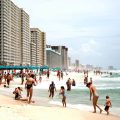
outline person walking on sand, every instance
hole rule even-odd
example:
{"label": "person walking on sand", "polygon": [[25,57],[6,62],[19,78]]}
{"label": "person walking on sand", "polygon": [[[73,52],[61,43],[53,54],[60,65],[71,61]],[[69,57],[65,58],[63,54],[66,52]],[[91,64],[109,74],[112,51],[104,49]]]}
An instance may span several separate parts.
{"label": "person walking on sand", "polygon": [[4,75],[5,85],[7,80],[7,75],[5,71]]}
{"label": "person walking on sand", "polygon": [[61,71],[61,78],[63,81],[63,71]]}
{"label": "person walking on sand", "polygon": [[61,74],[59,70],[58,69],[57,74],[57,76],[59,79],[60,82]]}
{"label": "person walking on sand", "polygon": [[42,80],[42,77],[40,73],[39,77],[39,81],[41,84]]}
{"label": "person walking on sand", "polygon": [[7,85],[9,86],[7,86],[9,89],[10,81],[13,80],[13,75],[9,73],[7,73]]}
{"label": "person walking on sand", "polygon": [[88,87],[90,92],[90,101],[93,94],[93,98],[92,102],[93,100],[93,105],[94,109],[93,113],[96,113],[96,107],[98,107],[100,111],[101,114],[103,110],[98,106],[97,102],[99,97],[97,93],[96,88],[94,85],[93,87],[91,82],[90,82],[86,84],[86,87]]}
{"label": "person walking on sand", "polygon": [[0,86],[2,83],[2,77],[3,79],[2,73],[0,73]]}
{"label": "person walking on sand", "polygon": [[109,115],[109,107],[112,107],[112,104],[110,99],[109,96],[106,96],[106,101],[104,110],[108,113],[106,114]]}
{"label": "person walking on sand", "polygon": [[65,90],[64,86],[61,86],[60,93],[58,93],[62,95],[62,101],[63,107],[66,107],[66,101]]}
{"label": "person walking on sand", "polygon": [[56,88],[54,83],[53,80],[51,84],[50,84],[48,92],[50,92],[49,97],[52,97],[53,99],[54,95],[54,91],[56,91]]}
{"label": "person walking on sand", "polygon": [[48,71],[47,69],[47,77],[49,80],[50,73],[49,69]]}
{"label": "person walking on sand", "polygon": [[28,102],[30,105],[31,101],[33,92],[33,85],[36,86],[34,78],[34,74],[31,74],[29,78],[27,78],[25,85],[26,90],[27,88],[27,94]]}

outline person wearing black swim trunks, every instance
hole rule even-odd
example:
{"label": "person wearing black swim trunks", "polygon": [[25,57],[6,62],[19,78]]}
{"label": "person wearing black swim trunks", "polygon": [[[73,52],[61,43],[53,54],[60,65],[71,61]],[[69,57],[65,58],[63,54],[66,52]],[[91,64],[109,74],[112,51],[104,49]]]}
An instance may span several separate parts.
{"label": "person wearing black swim trunks", "polygon": [[112,103],[109,96],[106,96],[106,101],[104,110],[108,113],[106,114],[109,115],[109,108],[112,107]]}
{"label": "person wearing black swim trunks", "polygon": [[35,84],[34,75],[35,74],[31,74],[29,78],[27,78],[25,85],[26,90],[27,88],[27,94],[28,102],[30,105],[31,101],[33,92],[33,85],[37,85]]}
{"label": "person wearing black swim trunks", "polygon": [[48,92],[50,92],[49,97],[52,97],[53,99],[54,95],[54,91],[56,91],[56,88],[54,83],[53,80],[51,84],[50,84]]}

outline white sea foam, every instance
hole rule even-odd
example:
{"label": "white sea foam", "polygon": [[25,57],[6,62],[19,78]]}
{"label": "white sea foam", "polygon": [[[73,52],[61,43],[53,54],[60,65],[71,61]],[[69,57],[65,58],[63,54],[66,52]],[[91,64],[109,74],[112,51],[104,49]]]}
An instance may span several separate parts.
{"label": "white sea foam", "polygon": [[[77,109],[82,110],[92,111],[92,107],[87,105],[80,104],[76,104],[75,106],[75,104],[71,104],[67,103],[67,107],[72,108],[73,108]],[[58,101],[49,101],[50,105],[51,104],[62,106],[62,103]]]}

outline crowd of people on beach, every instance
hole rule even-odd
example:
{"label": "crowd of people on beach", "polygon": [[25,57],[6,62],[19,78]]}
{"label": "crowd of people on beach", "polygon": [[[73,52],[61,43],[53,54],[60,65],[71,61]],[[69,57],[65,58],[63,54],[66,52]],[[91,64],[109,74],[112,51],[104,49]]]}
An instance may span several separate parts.
{"label": "crowd of people on beach", "polygon": [[[28,71],[30,72],[25,73],[21,70],[19,74],[19,77],[21,77],[21,85],[25,85],[25,88],[27,93],[26,98],[23,98],[21,94],[22,90],[22,88],[20,87],[15,88],[15,90],[13,92],[15,100],[27,101],[30,105],[31,101],[32,103],[36,102],[32,100],[33,92],[33,86],[36,86],[37,84],[42,82],[42,75],[40,71],[38,81],[36,75],[33,71]],[[96,88],[93,84],[92,78],[91,77],[89,81],[88,78],[89,78],[88,75],[89,71],[84,71],[84,85],[89,88],[90,94],[90,101],[92,100],[94,109],[93,113],[96,113],[96,106],[100,111],[101,114],[103,110],[97,103],[99,98],[99,96],[97,92]],[[4,72],[5,73],[0,73],[0,85],[3,84],[4,84],[4,87],[8,88],[10,87],[10,83],[13,79],[14,78],[14,74],[10,74],[8,71],[8,73]],[[61,86],[59,91],[59,95],[63,96],[62,97],[62,101],[63,107],[66,107],[66,100],[67,98],[65,92],[65,86]],[[49,86],[48,93],[49,91],[49,98],[53,98],[56,90],[56,87],[54,82],[53,80]],[[71,91],[71,86],[76,86],[76,81],[74,79],[68,78],[67,82],[66,80],[66,85],[67,91]],[[107,112],[107,116],[109,113],[109,109],[112,105],[111,101],[109,96],[106,96],[105,108],[103,109]],[[57,76],[59,81],[62,79],[63,81],[63,71],[58,70],[56,76]],[[46,77],[48,80],[50,76],[50,72],[48,69],[46,72]],[[4,83],[3,81],[4,78]]]}

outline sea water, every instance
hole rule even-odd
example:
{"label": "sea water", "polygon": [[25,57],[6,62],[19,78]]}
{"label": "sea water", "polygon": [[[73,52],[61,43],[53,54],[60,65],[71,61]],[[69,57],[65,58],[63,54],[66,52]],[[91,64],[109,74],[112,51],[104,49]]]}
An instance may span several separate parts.
{"label": "sea water", "polygon": [[[97,92],[99,96],[99,98],[98,103],[101,108],[104,109],[105,102],[107,94],[109,96],[112,102],[112,108],[110,108],[110,112],[117,115],[120,115],[120,77],[115,77],[113,78],[97,78],[93,80],[93,85],[96,86]],[[82,81],[81,82],[77,82],[76,86],[71,88],[73,89],[70,91],[66,91],[67,103],[67,107],[70,107],[80,109],[85,109],[89,111],[93,110],[92,103],[92,101],[90,101],[89,89],[84,85]],[[40,102],[42,100],[44,101],[45,99],[48,103],[62,106],[61,100],[61,96],[59,95],[59,91],[55,92],[55,95],[53,99],[49,99],[48,97],[49,93],[48,90],[42,89],[43,90],[37,89],[34,90],[34,94]]]}
{"label": "sea water", "polygon": [[[93,85],[96,86],[97,91],[99,95],[99,98],[98,103],[101,108],[104,109],[106,95],[109,95],[112,102],[112,108],[110,108],[110,112],[113,114],[120,115],[120,77],[116,76],[118,77],[105,77],[93,78]],[[92,101],[90,101],[89,89],[84,85],[83,80],[82,82],[81,80],[77,82],[75,87],[74,88],[73,86],[71,91],[66,91],[67,103],[67,107],[73,108],[90,111],[93,111]],[[57,92],[55,92],[55,95],[53,99],[49,98],[49,94],[48,89],[49,85],[48,82],[46,87],[46,83],[43,83],[42,86],[43,86],[41,90],[41,86],[34,87],[33,98],[36,102],[35,101],[35,105],[50,106],[55,105],[62,106],[61,97],[59,94],[59,89],[57,89]],[[8,95],[13,97],[12,93],[13,91],[13,86],[10,87],[12,88],[0,88],[0,94]],[[61,83],[58,81],[57,83],[56,81],[57,87],[57,88],[60,88],[61,84],[65,86],[66,86],[65,83]],[[23,94],[26,95],[26,91],[24,89]]]}

